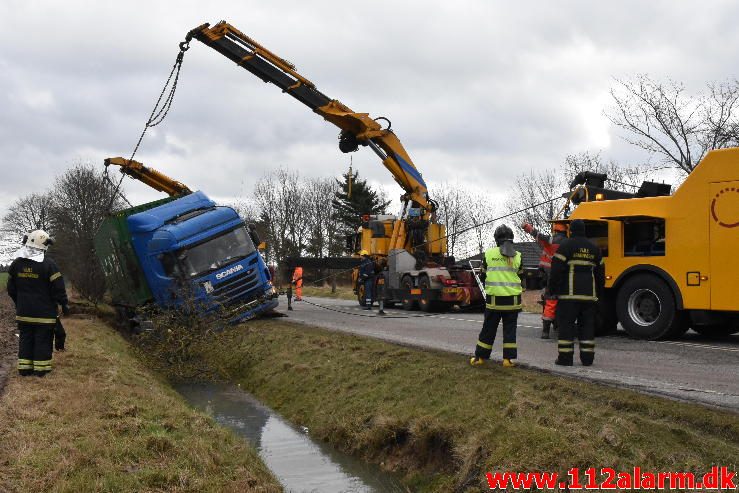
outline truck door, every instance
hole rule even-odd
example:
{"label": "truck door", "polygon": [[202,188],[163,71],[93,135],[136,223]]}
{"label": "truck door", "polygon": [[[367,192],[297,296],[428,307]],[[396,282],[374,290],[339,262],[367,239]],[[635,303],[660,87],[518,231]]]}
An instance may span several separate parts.
{"label": "truck door", "polygon": [[739,310],[739,288],[737,284],[739,277],[739,260],[737,256],[739,244],[739,181],[711,183],[709,203],[710,247],[710,260],[711,270],[708,281],[710,286],[712,310]]}

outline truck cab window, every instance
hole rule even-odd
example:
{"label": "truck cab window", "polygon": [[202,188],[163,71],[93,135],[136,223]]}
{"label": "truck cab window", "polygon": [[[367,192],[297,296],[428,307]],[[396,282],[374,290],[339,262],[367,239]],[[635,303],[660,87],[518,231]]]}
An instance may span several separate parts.
{"label": "truck cab window", "polygon": [[585,225],[586,237],[594,243],[600,250],[603,257],[608,257],[608,222],[604,221],[598,221],[586,220]]}
{"label": "truck cab window", "polygon": [[186,276],[191,278],[206,274],[214,270],[227,266],[252,254],[256,249],[246,229],[242,226],[202,243],[185,248],[179,252],[178,257]]}
{"label": "truck cab window", "polygon": [[665,256],[665,223],[664,219],[656,218],[647,219],[630,221],[624,221],[623,230],[623,238],[624,256]]}

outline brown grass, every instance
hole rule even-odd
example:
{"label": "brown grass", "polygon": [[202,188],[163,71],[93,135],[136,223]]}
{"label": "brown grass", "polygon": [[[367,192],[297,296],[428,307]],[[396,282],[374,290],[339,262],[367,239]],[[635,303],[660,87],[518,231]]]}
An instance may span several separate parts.
{"label": "brown grass", "polygon": [[352,288],[348,286],[336,286],[336,292],[332,292],[331,286],[317,286],[303,285],[303,294],[306,296],[312,296],[337,299],[350,300],[357,300],[357,297]]}
{"label": "brown grass", "polygon": [[541,290],[528,290],[523,292],[522,299],[523,307],[523,311],[526,312],[537,313],[541,314],[543,307],[539,303],[541,299]]}
{"label": "brown grass", "polygon": [[0,401],[0,491],[215,491],[282,491],[279,485],[253,451],[240,439],[218,426],[209,418],[189,408],[180,397],[132,355],[126,342],[117,334],[89,315],[66,318],[68,352],[54,354],[54,370],[46,378],[12,376]]}

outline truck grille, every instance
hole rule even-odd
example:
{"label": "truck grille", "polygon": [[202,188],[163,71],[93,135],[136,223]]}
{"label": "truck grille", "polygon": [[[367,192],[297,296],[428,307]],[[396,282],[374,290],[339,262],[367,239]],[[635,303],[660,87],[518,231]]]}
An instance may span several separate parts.
{"label": "truck grille", "polygon": [[241,298],[250,291],[257,287],[260,282],[257,269],[252,267],[245,272],[229,278],[229,279],[215,286],[211,295],[214,301],[221,305],[228,305],[232,302]]}

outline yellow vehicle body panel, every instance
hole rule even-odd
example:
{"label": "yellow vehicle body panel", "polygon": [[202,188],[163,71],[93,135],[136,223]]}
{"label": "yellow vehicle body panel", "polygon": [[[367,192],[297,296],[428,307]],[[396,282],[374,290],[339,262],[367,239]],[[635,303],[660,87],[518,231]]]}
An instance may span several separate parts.
{"label": "yellow vehicle body panel", "polygon": [[[411,253],[414,249],[411,247],[409,238],[405,235],[405,225],[403,220],[384,220],[385,237],[373,237],[373,233],[370,228],[363,228],[361,235],[361,250],[366,250],[373,256],[386,256],[391,249],[403,248]],[[446,229],[444,225],[435,223],[428,224],[427,234],[427,243],[424,247],[425,251],[431,255],[443,255],[447,253],[447,246]],[[396,231],[395,241],[393,241],[393,232]]]}
{"label": "yellow vehicle body panel", "polygon": [[[581,203],[568,219],[605,220],[608,225],[607,252],[605,259],[607,288],[613,287],[629,273],[638,269],[661,269],[674,283],[679,304],[682,299],[682,309],[705,310],[739,311],[739,259],[736,254],[739,247],[739,148],[710,151],[672,196],[637,198]],[[664,218],[664,256],[630,256],[624,252],[624,228],[627,221],[650,220],[645,218]]]}
{"label": "yellow vehicle body panel", "polygon": [[709,196],[711,215],[709,219],[710,231],[711,274],[708,281],[711,286],[711,310],[739,310],[739,260],[736,255],[739,248],[739,180],[734,181],[712,183],[709,190]]}

